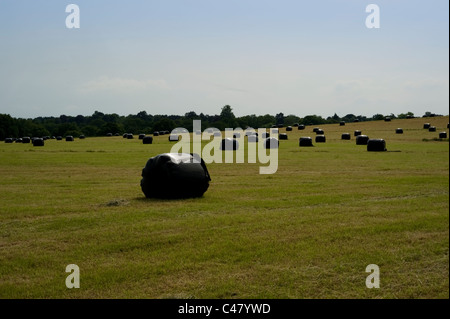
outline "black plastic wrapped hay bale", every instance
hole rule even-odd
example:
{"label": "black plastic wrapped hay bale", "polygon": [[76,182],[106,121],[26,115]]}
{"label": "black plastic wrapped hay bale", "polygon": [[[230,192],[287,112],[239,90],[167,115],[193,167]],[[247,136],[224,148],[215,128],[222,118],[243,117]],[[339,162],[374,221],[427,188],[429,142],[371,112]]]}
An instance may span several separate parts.
{"label": "black plastic wrapped hay bale", "polygon": [[447,128],[449,128],[449,122],[447,125]]}
{"label": "black plastic wrapped hay bale", "polygon": [[154,133],[153,131],[153,136],[159,136],[159,131],[155,131]]}
{"label": "black plastic wrapped hay bale", "polygon": [[15,143],[22,143],[22,138],[19,138],[15,140]]}
{"label": "black plastic wrapped hay bale", "polygon": [[129,139],[133,139],[134,137],[135,136],[131,133],[128,133],[126,138]]}
{"label": "black plastic wrapped hay bale", "polygon": [[26,143],[27,144],[31,142],[31,141],[30,137],[23,137],[22,139],[22,143]]}
{"label": "black plastic wrapped hay bale", "polygon": [[397,128],[395,132],[397,134],[403,134],[403,129],[401,128]]}
{"label": "black plastic wrapped hay bale", "polygon": [[391,120],[391,118],[389,117],[385,117],[384,120],[386,122],[390,122]]}
{"label": "black plastic wrapped hay bale", "polygon": [[314,130],[313,131],[314,133],[318,131],[319,129],[320,128],[316,127],[312,129]]}
{"label": "black plastic wrapped hay bale", "polygon": [[300,126],[299,125],[298,123],[295,123],[291,126],[296,127]]}
{"label": "black plastic wrapped hay bale", "polygon": [[237,140],[229,138],[224,138],[226,139],[222,139],[220,150],[224,151],[233,150],[233,151],[238,150],[239,146],[239,144]]}
{"label": "black plastic wrapped hay bale", "polygon": [[152,144],[153,140],[153,137],[151,136],[146,136],[142,139],[144,145],[145,144]]}
{"label": "black plastic wrapped hay bale", "polygon": [[344,121],[340,121],[339,125],[341,126],[345,126],[346,122]]}
{"label": "black plastic wrapped hay bale", "polygon": [[57,135],[56,140],[59,141],[63,139],[62,136],[58,136]]}
{"label": "black plastic wrapped hay bale", "polygon": [[168,139],[170,142],[174,142],[179,140],[179,135],[174,134],[170,134],[168,138]]}
{"label": "black plastic wrapped hay bale", "polygon": [[431,123],[424,123],[423,125],[423,129],[429,129],[431,125],[429,124]]}
{"label": "black plastic wrapped hay bale", "polygon": [[367,143],[367,151],[382,152],[387,151],[386,146],[385,140],[383,139],[369,139]]}
{"label": "black plastic wrapped hay bale", "polygon": [[430,126],[428,130],[430,131],[428,132],[436,132],[436,127],[434,126]]}
{"label": "black plastic wrapped hay bale", "polygon": [[317,135],[315,139],[315,142],[318,143],[324,143],[326,142],[326,138],[325,135]]}
{"label": "black plastic wrapped hay bale", "polygon": [[265,139],[264,144],[264,148],[267,149],[275,149],[279,147],[279,140],[273,137],[269,137]]}
{"label": "black plastic wrapped hay bale", "polygon": [[248,142],[251,143],[258,142],[258,136],[256,135],[251,135],[249,136],[248,137]]}
{"label": "black plastic wrapped hay bale", "polygon": [[70,136],[66,136],[65,140],[68,142],[70,142],[74,141],[74,140],[73,136],[69,135]]}
{"label": "black plastic wrapped hay bale", "polygon": [[299,146],[302,147],[312,147],[313,145],[312,138],[310,137],[300,137],[299,142]]}
{"label": "black plastic wrapped hay bale", "polygon": [[126,140],[128,133],[124,133],[123,136],[124,140],[125,138]]}
{"label": "black plastic wrapped hay bale", "polygon": [[288,135],[285,133],[280,133],[279,136],[279,140],[287,140],[288,139]]}
{"label": "black plastic wrapped hay bale", "polygon": [[34,139],[33,142],[33,146],[44,146],[44,139],[42,138],[36,138],[38,139]]}
{"label": "black plastic wrapped hay bale", "polygon": [[356,145],[367,145],[368,141],[369,141],[369,137],[366,135],[358,135],[356,138]]}
{"label": "black plastic wrapped hay bale", "polygon": [[85,135],[81,135],[80,134],[79,139],[85,139]]}
{"label": "black plastic wrapped hay bale", "polygon": [[111,133],[107,133],[106,135],[107,137],[111,137],[114,135]]}
{"label": "black plastic wrapped hay bale", "polygon": [[11,138],[5,138],[5,141],[4,142],[9,144],[12,143],[13,143],[13,139]]}
{"label": "black plastic wrapped hay bale", "polygon": [[305,125],[301,124],[299,125],[298,126],[298,130],[304,130],[305,129]]}
{"label": "black plastic wrapped hay bale", "polygon": [[447,137],[447,133],[445,132],[440,132],[439,134],[439,138],[442,139],[446,139]]}
{"label": "black plastic wrapped hay bale", "polygon": [[142,133],[141,134],[140,133],[138,137],[141,141],[146,135]]}
{"label": "black plastic wrapped hay bale", "polygon": [[147,161],[146,165],[142,171],[142,178],[140,183],[142,191],[147,198],[156,198],[171,199],[201,197],[207,190],[211,179],[205,163],[198,155],[182,153],[164,153],[151,158]]}
{"label": "black plastic wrapped hay bale", "polygon": [[360,135],[363,133],[359,130],[355,130],[354,133],[354,135],[355,137]]}
{"label": "black plastic wrapped hay bale", "polygon": [[291,131],[294,129],[290,126],[287,126],[286,129],[286,131]]}
{"label": "black plastic wrapped hay bale", "polygon": [[341,135],[341,139],[344,140],[350,140],[351,138],[351,134],[349,133],[344,133]]}
{"label": "black plastic wrapped hay bale", "polygon": [[317,131],[316,129],[316,134],[319,135],[324,135],[324,131],[322,129],[318,129]]}

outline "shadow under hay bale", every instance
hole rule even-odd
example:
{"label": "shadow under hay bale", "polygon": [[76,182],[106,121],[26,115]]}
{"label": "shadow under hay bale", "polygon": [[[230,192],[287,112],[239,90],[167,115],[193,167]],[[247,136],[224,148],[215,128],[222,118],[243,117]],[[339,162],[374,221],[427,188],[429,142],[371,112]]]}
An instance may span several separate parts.
{"label": "shadow under hay bale", "polygon": [[363,133],[359,130],[355,130],[354,133],[354,135],[355,137],[360,135]]}
{"label": "shadow under hay bale", "polygon": [[386,147],[386,143],[384,139],[369,139],[367,143],[367,151],[382,152],[387,151]]}
{"label": "shadow under hay bale", "polygon": [[33,142],[33,146],[44,146],[44,139],[42,138],[36,138],[38,139],[34,139]]}
{"label": "shadow under hay bale", "polygon": [[442,139],[446,139],[447,137],[447,132],[440,132],[439,134],[439,138]]}
{"label": "shadow under hay bale", "polygon": [[397,134],[403,134],[403,129],[401,128],[397,128],[395,132]]}
{"label": "shadow under hay bale", "polygon": [[344,133],[341,135],[341,139],[344,140],[351,140],[351,134],[349,133]]}
{"label": "shadow under hay bale", "polygon": [[305,125],[301,124],[299,125],[298,126],[298,130],[304,130],[305,129]]}
{"label": "shadow under hay bale", "polygon": [[315,142],[318,143],[324,143],[326,142],[326,138],[325,135],[317,135],[315,139]]}
{"label": "shadow under hay bale", "polygon": [[264,144],[264,148],[267,149],[275,149],[279,147],[279,140],[273,137],[269,137],[265,139]]}
{"label": "shadow under hay bale", "polygon": [[226,139],[222,139],[220,150],[225,151],[233,150],[232,151],[238,150],[239,146],[239,144],[237,140],[229,138],[224,138]]}
{"label": "shadow under hay bale", "polygon": [[429,129],[431,125],[430,123],[424,123],[423,125],[423,129]]}
{"label": "shadow under hay bale", "polygon": [[369,137],[366,135],[358,135],[356,138],[356,145],[367,145],[368,141],[369,141]]}
{"label": "shadow under hay bale", "polygon": [[436,132],[436,127],[434,126],[430,126],[428,130],[430,131],[428,132]]}
{"label": "shadow under hay bale", "polygon": [[142,139],[144,145],[145,144],[152,144],[153,140],[153,137],[151,136],[146,136]]}
{"label": "shadow under hay bale", "polygon": [[142,191],[147,198],[158,198],[167,199],[188,198],[201,197],[207,190],[211,179],[205,163],[198,155],[182,153],[165,153],[153,157],[148,160],[141,174],[142,178],[140,183]]}
{"label": "shadow under hay bale", "polygon": [[65,140],[67,141],[65,142],[70,142],[74,141],[74,137],[69,135],[70,136],[66,136]]}
{"label": "shadow under hay bale", "polygon": [[299,146],[302,147],[312,147],[313,145],[312,138],[310,137],[300,137],[299,142]]}
{"label": "shadow under hay bale", "polygon": [[288,140],[288,135],[285,133],[280,133],[279,136],[279,140]]}

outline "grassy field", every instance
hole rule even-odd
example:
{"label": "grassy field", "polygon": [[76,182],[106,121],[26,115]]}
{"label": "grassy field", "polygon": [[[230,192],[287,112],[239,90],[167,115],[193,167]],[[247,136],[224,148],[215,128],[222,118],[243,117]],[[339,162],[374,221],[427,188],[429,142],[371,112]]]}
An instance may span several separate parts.
{"label": "grassy field", "polygon": [[[258,175],[260,164],[208,164],[212,181],[203,198],[180,200],[145,199],[139,185],[141,171],[149,157],[170,151],[172,145],[166,136],[155,137],[153,145],[143,145],[139,139],[129,140],[118,137],[89,138],[72,142],[48,140],[44,147],[34,147],[30,144],[0,144],[0,298],[449,298],[449,140],[434,140],[440,131],[447,131],[448,117],[372,122],[322,125],[328,142],[310,148],[299,148],[299,136],[315,136],[310,126],[303,131],[288,132],[289,140],[280,142],[278,172],[272,175]],[[365,146],[356,146],[353,133],[357,129],[371,138],[386,139],[388,152],[367,152]],[[80,267],[81,289],[68,289],[65,284],[67,264],[76,264]],[[377,264],[380,268],[380,289],[368,289],[365,284],[368,264]],[[436,126],[438,132],[431,133],[421,127],[426,121]],[[352,133],[351,141],[340,140],[341,132]],[[404,134],[394,134],[397,127],[404,128]]]}

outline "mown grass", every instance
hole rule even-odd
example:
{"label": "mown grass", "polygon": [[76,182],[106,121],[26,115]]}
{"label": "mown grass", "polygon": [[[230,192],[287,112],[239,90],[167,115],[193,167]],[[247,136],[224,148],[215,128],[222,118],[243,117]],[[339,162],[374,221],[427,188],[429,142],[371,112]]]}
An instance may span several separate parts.
{"label": "mown grass", "polygon": [[[165,136],[155,137],[153,145],[143,145],[139,139],[127,140],[120,137],[89,138],[72,142],[48,140],[43,148],[20,144],[0,144],[0,298],[449,298],[449,144],[431,140],[447,127],[448,117],[416,119],[328,125],[322,125],[328,141],[311,148],[299,148],[299,136],[315,136],[310,126],[303,131],[288,132],[289,140],[280,142],[278,172],[272,175],[258,175],[260,164],[209,164],[208,169],[212,177],[210,187],[203,198],[180,200],[145,199],[139,185],[141,171],[149,157],[169,151],[173,144]],[[365,146],[356,146],[353,135],[351,141],[340,141],[341,132],[353,133],[356,128],[372,138],[385,138],[389,152],[367,152]],[[67,289],[65,267],[73,262],[81,268],[81,289]],[[367,264],[377,264],[380,268],[380,289],[368,289],[365,285]],[[431,122],[439,129],[435,134],[421,128],[424,122]],[[397,127],[404,128],[404,134],[394,134]]]}

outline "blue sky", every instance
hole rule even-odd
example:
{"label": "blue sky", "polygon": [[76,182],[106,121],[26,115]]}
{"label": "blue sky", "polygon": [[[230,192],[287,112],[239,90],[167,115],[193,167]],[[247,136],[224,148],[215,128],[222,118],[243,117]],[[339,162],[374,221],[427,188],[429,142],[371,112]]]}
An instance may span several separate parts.
{"label": "blue sky", "polygon": [[[183,114],[190,111],[208,114],[219,114],[222,106],[231,105],[235,115],[284,113],[302,116],[313,114],[324,116],[353,114],[371,116],[377,113],[383,114],[412,112],[419,117],[426,111],[442,114],[449,114],[449,3],[445,0],[418,1],[336,0],[311,1],[277,0],[139,0],[122,1],[0,0],[0,112],[16,117],[75,115],[90,115],[96,110],[106,113],[131,114],[144,110],[151,114]],[[65,8],[72,2],[80,7],[80,29],[67,29]],[[376,3],[380,9],[380,29],[366,29],[366,5]]]}

